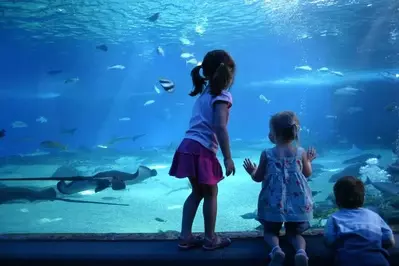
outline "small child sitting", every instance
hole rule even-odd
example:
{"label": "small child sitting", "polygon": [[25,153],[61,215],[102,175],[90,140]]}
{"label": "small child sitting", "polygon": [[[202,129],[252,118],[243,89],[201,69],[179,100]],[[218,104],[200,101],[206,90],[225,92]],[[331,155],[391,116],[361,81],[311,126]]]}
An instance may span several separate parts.
{"label": "small child sitting", "polygon": [[360,179],[350,176],[346,176],[339,179],[334,186],[334,193],[337,206],[339,210],[331,215],[328,220],[324,232],[326,245],[334,250],[335,265],[361,266],[365,265],[370,266],[390,266],[387,258],[389,255],[386,249],[395,245],[395,243],[392,231],[383,219],[376,213],[368,209],[362,207],[364,203],[365,193],[365,188],[363,183]]}

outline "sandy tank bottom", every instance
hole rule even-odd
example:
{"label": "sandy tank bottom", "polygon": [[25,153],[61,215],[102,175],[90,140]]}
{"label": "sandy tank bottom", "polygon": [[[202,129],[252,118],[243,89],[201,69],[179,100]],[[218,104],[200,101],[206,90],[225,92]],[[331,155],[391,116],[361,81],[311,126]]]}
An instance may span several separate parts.
{"label": "sandy tank bottom", "polygon": [[[168,168],[158,169],[158,176],[148,180],[144,183],[128,186],[128,190],[120,191],[109,190],[91,195],[72,197],[74,199],[129,204],[129,206],[118,206],[72,203],[58,201],[48,202],[4,204],[0,206],[0,233],[151,233],[170,230],[180,230],[182,207],[186,198],[190,192],[187,179],[176,179],[168,175]],[[256,209],[257,199],[261,184],[253,182],[242,167],[243,158],[236,158],[235,162],[237,170],[235,176],[229,176],[219,184],[217,231],[244,231],[253,230],[260,224],[254,219],[243,219],[241,215],[252,212]],[[322,173],[310,183],[312,190],[322,191],[313,198],[315,202],[324,200],[331,193],[333,184],[328,182],[329,177],[339,169],[343,169],[342,161],[353,157],[355,155],[328,155],[316,159],[315,163],[322,164],[327,171]],[[390,150],[369,150],[362,153],[374,153],[381,154],[380,166],[386,166],[394,160]],[[203,231],[203,219],[201,205],[194,223],[193,230],[197,232]],[[257,163],[259,153],[251,152],[250,158]],[[335,150],[334,154],[340,152]],[[55,183],[47,183],[51,185]]]}

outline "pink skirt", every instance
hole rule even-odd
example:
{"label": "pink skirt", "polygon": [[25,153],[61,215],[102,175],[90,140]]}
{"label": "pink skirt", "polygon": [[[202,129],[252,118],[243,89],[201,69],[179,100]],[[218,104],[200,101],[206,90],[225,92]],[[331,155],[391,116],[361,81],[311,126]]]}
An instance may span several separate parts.
{"label": "pink skirt", "polygon": [[178,178],[182,178],[189,177],[196,178],[200,184],[215,185],[223,179],[223,173],[222,168],[215,154],[210,150],[201,145],[199,142],[189,139],[183,139],[183,141],[175,152],[172,164],[169,173],[170,176],[174,176]]}

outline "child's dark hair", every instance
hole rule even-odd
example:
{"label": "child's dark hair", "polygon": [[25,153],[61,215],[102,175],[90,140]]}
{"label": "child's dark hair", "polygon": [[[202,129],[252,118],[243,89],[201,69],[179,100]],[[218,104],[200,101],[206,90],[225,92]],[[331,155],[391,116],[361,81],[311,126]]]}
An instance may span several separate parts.
{"label": "child's dark hair", "polygon": [[294,140],[298,141],[299,121],[295,113],[291,111],[284,111],[276,114],[271,117],[270,122],[270,127],[273,129],[276,139],[280,142],[286,143]]}
{"label": "child's dark hair", "polygon": [[[191,96],[195,96],[199,94],[203,91],[205,85],[209,82],[210,90],[210,94],[214,96],[220,95],[222,91],[229,88],[232,84],[234,79],[235,71],[235,63],[231,56],[227,52],[223,50],[214,50],[207,53],[204,58],[202,64],[193,68],[191,72],[191,75],[194,88],[189,95]],[[204,76],[201,76],[200,71],[201,67]]]}
{"label": "child's dark hair", "polygon": [[365,191],[364,183],[359,179],[355,177],[351,176],[344,176],[337,181],[334,186],[334,191],[335,199],[336,203],[339,208],[354,209],[362,207],[364,203]]}

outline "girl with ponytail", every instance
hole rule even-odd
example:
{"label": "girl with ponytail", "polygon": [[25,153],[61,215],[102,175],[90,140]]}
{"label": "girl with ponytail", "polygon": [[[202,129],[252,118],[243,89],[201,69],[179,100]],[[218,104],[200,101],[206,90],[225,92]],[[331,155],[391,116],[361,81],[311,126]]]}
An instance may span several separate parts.
{"label": "girl with ponytail", "polygon": [[[184,138],[175,153],[169,174],[178,178],[188,177],[193,190],[184,203],[181,233],[179,244],[180,249],[188,249],[201,246],[206,250],[212,250],[226,247],[231,243],[230,239],[220,237],[215,234],[215,228],[217,212],[217,205],[218,183],[224,178],[221,166],[216,156],[219,144],[224,158],[224,164],[227,176],[235,173],[235,168],[230,149],[229,135],[227,129],[230,109],[233,103],[232,96],[229,90],[233,83],[235,72],[235,64],[232,58],[225,50],[215,50],[207,53],[200,66],[194,67],[191,73],[193,88],[189,95],[198,97],[193,107],[192,116]],[[205,229],[205,238],[194,238],[192,234],[192,226],[199,204],[204,199],[203,210]]]}
{"label": "girl with ponytail", "polygon": [[274,148],[264,150],[261,154],[258,167],[248,159],[245,159],[244,164],[245,169],[255,182],[262,182],[262,188],[259,195],[258,204],[258,220],[262,223],[264,230],[264,238],[271,250],[269,255],[271,260],[270,265],[276,266],[282,265],[285,258],[285,254],[281,249],[279,245],[279,232],[284,222],[284,225],[286,234],[296,251],[295,260],[295,266],[304,266],[308,265],[308,259],[305,251],[306,247],[306,241],[301,234],[310,228],[310,221],[313,216],[313,207],[312,192],[309,186],[307,179],[312,173],[312,162],[316,157],[316,152],[314,148],[310,148],[306,151],[298,145],[299,137],[299,121],[294,112],[289,111],[285,111],[273,115],[270,120],[270,129],[269,138],[271,142],[275,144]]}

